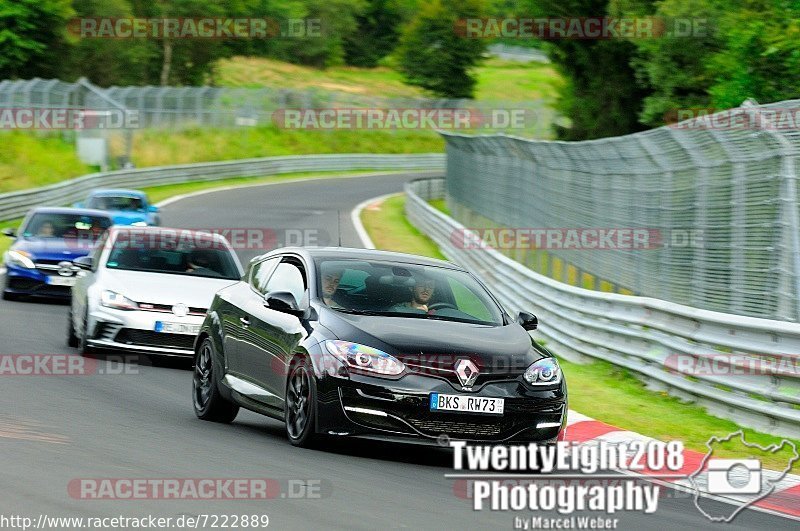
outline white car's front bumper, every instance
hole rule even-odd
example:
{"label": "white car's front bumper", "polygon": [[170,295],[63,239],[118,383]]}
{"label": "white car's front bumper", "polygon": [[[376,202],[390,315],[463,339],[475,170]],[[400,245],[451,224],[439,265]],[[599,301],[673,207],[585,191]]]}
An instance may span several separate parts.
{"label": "white car's front bumper", "polygon": [[[193,342],[205,316],[189,315],[180,318],[172,313],[136,310],[126,311],[104,307],[100,307],[89,314],[87,345],[96,347],[155,353],[176,356],[193,356]],[[166,325],[167,330],[171,326],[183,329],[172,331],[164,330]]]}

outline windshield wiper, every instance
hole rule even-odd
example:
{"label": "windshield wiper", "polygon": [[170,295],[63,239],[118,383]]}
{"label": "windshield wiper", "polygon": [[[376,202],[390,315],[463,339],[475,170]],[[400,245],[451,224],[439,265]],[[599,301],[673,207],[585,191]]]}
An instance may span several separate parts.
{"label": "windshield wiper", "polygon": [[362,310],[346,308],[337,308],[328,306],[330,308],[338,312],[356,315],[365,315],[374,316],[385,315],[385,313],[381,312],[366,310]]}

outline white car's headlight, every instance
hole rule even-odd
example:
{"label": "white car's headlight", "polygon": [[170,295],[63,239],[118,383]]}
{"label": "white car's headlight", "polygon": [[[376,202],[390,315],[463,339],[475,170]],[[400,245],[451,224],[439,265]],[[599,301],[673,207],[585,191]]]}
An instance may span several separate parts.
{"label": "white car's headlight", "polygon": [[330,353],[350,367],[381,375],[396,376],[402,373],[405,368],[403,364],[393,356],[372,347],[346,341],[336,340],[328,340],[324,343]]}
{"label": "white car's headlight", "polygon": [[31,258],[31,254],[25,251],[19,250],[11,250],[6,253],[6,263],[26,268],[31,269],[35,268],[35,264]]}
{"label": "white car's headlight", "polygon": [[555,358],[543,358],[531,364],[526,370],[523,376],[526,381],[530,384],[536,386],[554,385],[561,383],[562,375],[560,367]]}
{"label": "white car's headlight", "polygon": [[104,290],[101,295],[101,305],[107,307],[123,310],[135,310],[139,308],[137,303],[118,293],[108,290]]}

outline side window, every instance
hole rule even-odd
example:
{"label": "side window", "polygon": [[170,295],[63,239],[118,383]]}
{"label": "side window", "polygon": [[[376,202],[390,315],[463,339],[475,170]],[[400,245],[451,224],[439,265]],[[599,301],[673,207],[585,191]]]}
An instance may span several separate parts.
{"label": "side window", "polygon": [[293,294],[298,304],[302,301],[306,288],[306,284],[304,274],[298,265],[288,261],[284,261],[278,265],[267,284],[265,293],[276,291],[287,291]]}
{"label": "side window", "polygon": [[250,284],[255,290],[263,294],[266,294],[266,286],[271,274],[280,261],[280,257],[275,257],[256,264],[253,267],[250,276]]}

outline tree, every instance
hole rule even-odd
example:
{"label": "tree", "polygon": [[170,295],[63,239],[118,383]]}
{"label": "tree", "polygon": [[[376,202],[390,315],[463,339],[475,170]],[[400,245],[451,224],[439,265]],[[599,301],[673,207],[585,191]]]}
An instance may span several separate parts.
{"label": "tree", "polygon": [[[644,98],[648,95],[647,89],[636,83],[636,72],[631,65],[637,51],[633,43],[620,39],[582,40],[566,38],[547,41],[545,47],[551,59],[567,80],[567,86],[558,103],[560,113],[570,119],[571,127],[557,129],[558,137],[567,140],[582,140],[627,134],[644,128],[637,118]],[[522,3],[524,17],[549,17],[580,18],[609,16],[609,0],[527,0]]]}
{"label": "tree", "polygon": [[699,107],[728,108],[739,106],[747,97],[763,102],[771,102],[800,96],[800,8],[797,2],[789,0],[742,0],[735,4],[720,0],[615,0],[626,14],[650,15],[669,21],[682,20],[697,24],[699,29],[686,37],[666,36],[656,39],[634,41],[639,52],[633,62],[640,84],[648,90],[640,116],[642,122],[652,126],[663,125],[666,117],[674,115],[674,110]]}
{"label": "tree", "polygon": [[471,71],[479,62],[485,49],[485,42],[481,39],[467,38],[459,34],[457,28],[462,20],[472,18],[481,18],[484,13],[484,4],[479,0],[434,0],[422,5],[417,15],[406,28],[402,35],[398,52],[399,67],[408,83],[422,87],[438,96],[450,98],[469,98],[473,96],[476,80]]}
{"label": "tree", "polygon": [[345,62],[350,65],[362,67],[374,67],[378,65],[379,61],[390,54],[394,49],[399,41],[401,25],[405,22],[404,15],[406,14],[400,1],[396,0],[368,0],[366,10],[355,17],[356,31],[345,35],[344,42]]}
{"label": "tree", "polygon": [[0,79],[42,77],[56,77],[62,64],[68,40],[66,28],[69,20],[74,14],[70,0],[16,0],[12,2],[0,1]]}

